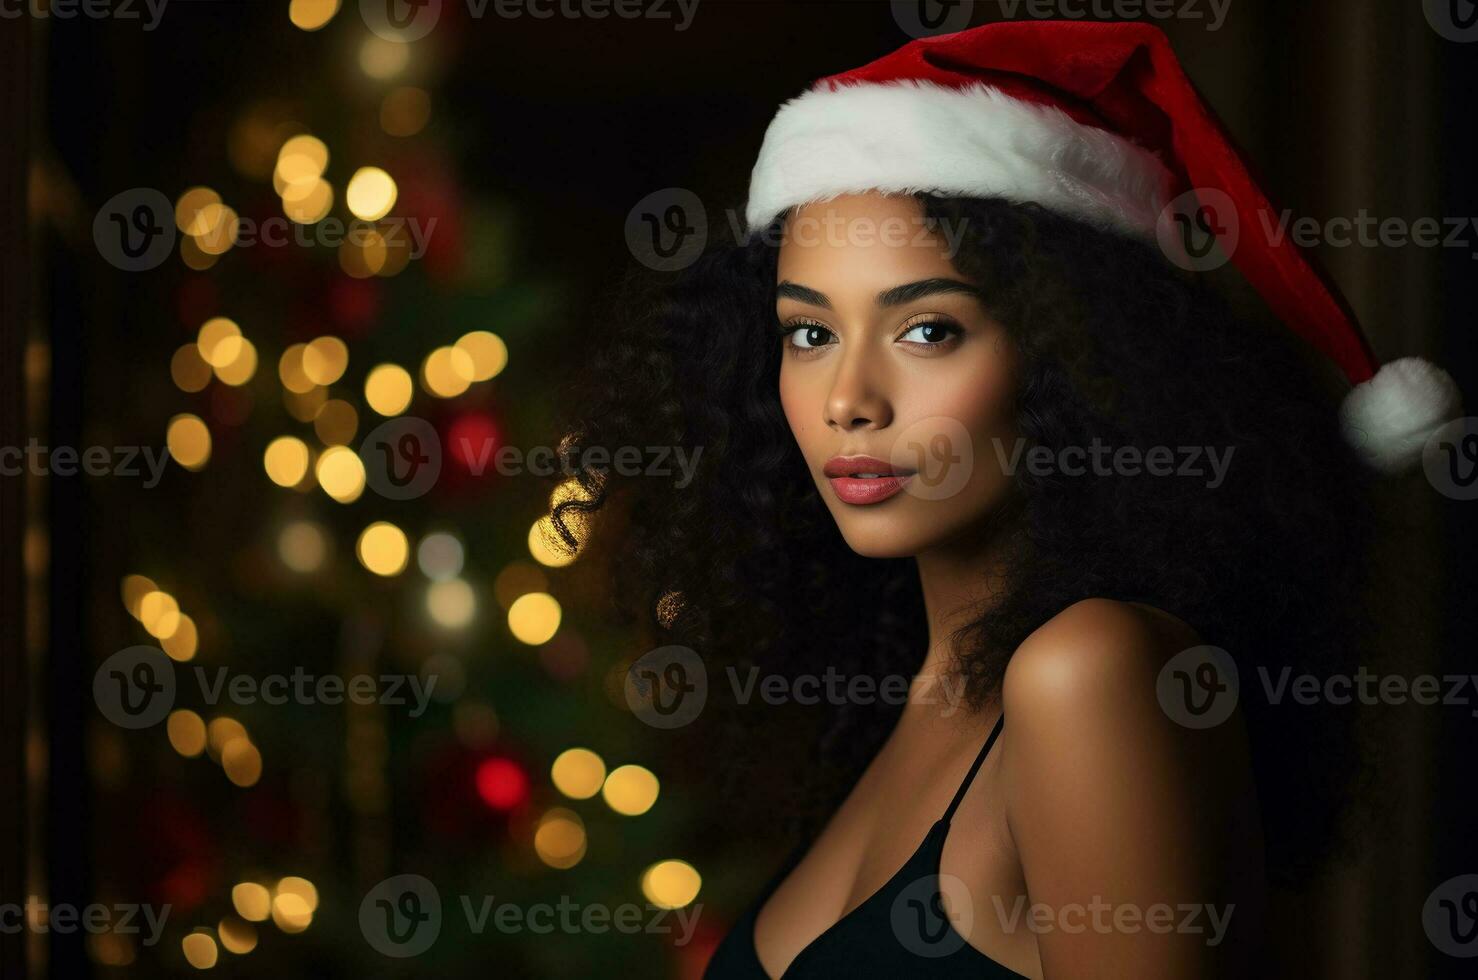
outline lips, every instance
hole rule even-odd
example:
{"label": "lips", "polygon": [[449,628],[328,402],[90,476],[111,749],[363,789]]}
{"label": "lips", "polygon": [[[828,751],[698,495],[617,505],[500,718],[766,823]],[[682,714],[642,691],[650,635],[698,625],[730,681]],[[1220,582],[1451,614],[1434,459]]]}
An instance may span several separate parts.
{"label": "lips", "polygon": [[880,503],[898,494],[914,474],[913,470],[894,466],[888,461],[865,455],[835,456],[822,467],[838,499],[847,504],[864,505]]}

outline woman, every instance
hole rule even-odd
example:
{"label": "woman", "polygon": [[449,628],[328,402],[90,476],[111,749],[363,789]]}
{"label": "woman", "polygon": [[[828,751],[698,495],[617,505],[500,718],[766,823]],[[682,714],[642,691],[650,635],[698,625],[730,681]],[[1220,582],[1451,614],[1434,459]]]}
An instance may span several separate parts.
{"label": "woman", "polygon": [[[611,529],[623,595],[663,640],[695,649],[714,677],[722,665],[750,666],[793,680],[824,673],[909,680],[901,710],[879,712],[858,696],[836,705],[821,760],[797,752],[803,779],[824,786],[831,757],[846,793],[817,835],[803,840],[714,954],[709,978],[861,976],[1241,977],[1266,974],[1264,913],[1270,884],[1298,882],[1333,853],[1358,757],[1345,711],[1280,701],[1261,678],[1284,669],[1323,676],[1361,663],[1362,572],[1370,517],[1365,462],[1397,470],[1457,404],[1450,380],[1422,361],[1376,367],[1358,330],[1291,243],[1250,236],[1267,204],[1185,79],[1160,32],[1145,25],[1004,23],[914,43],[858,71],[823,80],[776,115],[753,173],[744,241],[712,248],[671,283],[612,344],[564,448],[670,445],[702,456],[692,485],[617,479],[590,467],[554,514],[568,545],[582,543],[585,520],[608,501],[623,501],[630,519]],[[1178,193],[1199,189],[1186,228],[1242,221],[1242,242],[1220,241],[1282,324],[1236,311],[1195,274],[1197,242],[1173,239]],[[1358,385],[1337,412],[1325,356]],[[1228,207],[1208,215],[1208,190]]]}

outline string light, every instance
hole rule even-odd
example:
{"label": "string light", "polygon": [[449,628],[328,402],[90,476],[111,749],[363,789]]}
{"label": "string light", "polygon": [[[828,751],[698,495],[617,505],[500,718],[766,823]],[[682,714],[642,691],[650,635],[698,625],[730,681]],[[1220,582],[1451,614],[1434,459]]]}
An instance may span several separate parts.
{"label": "string light", "polygon": [[530,593],[518,598],[509,608],[507,618],[509,629],[519,641],[528,645],[539,645],[545,643],[558,631],[562,613],[558,601],[547,593]]}
{"label": "string light", "polygon": [[617,768],[610,773],[602,787],[602,796],[611,809],[622,815],[635,816],[645,813],[655,804],[659,794],[659,783],[656,776],[649,770],[639,765],[629,764]]}
{"label": "string light", "polygon": [[659,862],[649,867],[641,876],[641,889],[648,901],[659,908],[670,909],[682,908],[690,904],[697,898],[702,884],[701,877],[692,865],[684,861],[673,859]]}

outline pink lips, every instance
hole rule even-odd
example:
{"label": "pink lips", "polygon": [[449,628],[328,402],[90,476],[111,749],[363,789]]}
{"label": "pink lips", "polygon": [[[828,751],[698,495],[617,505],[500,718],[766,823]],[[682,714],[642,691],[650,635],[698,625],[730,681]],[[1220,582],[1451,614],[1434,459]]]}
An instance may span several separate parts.
{"label": "pink lips", "polygon": [[880,503],[896,495],[913,475],[913,471],[895,467],[886,461],[865,455],[835,456],[822,467],[838,499],[845,503],[856,505],[866,505]]}

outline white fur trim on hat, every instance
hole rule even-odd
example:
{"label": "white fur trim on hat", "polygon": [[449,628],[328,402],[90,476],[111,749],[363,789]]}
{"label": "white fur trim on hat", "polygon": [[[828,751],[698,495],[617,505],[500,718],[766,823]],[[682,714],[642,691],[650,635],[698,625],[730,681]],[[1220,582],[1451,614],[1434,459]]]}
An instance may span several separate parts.
{"label": "white fur trim on hat", "polygon": [[1432,363],[1416,357],[1406,357],[1384,364],[1372,378],[1354,387],[1346,396],[1341,407],[1341,419],[1346,437],[1374,468],[1386,473],[1399,473],[1420,460],[1424,445],[1430,436],[1460,412],[1461,393],[1451,376]]}
{"label": "white fur trim on hat", "polygon": [[1154,238],[1157,219],[1168,200],[1173,177],[1156,155],[1121,136],[1077,122],[1058,108],[1023,102],[981,82],[956,89],[920,80],[862,83],[812,89],[782,105],[767,130],[752,175],[745,217],[751,237],[792,206],[870,190],[892,193],[928,192],[1037,202],[1053,211],[1140,237]]}

